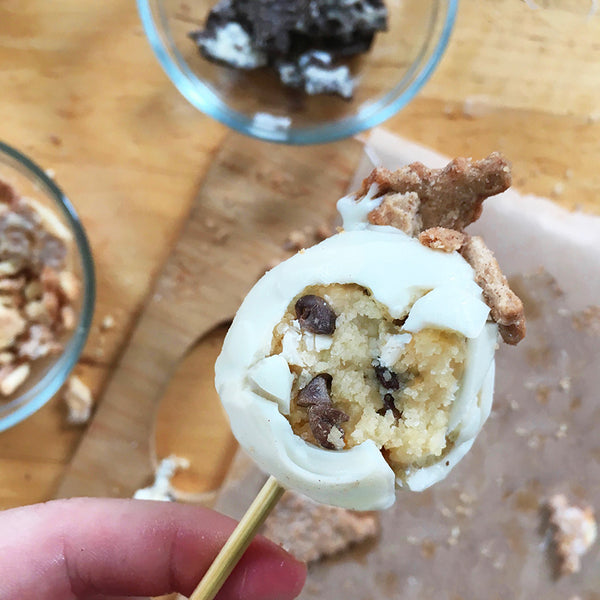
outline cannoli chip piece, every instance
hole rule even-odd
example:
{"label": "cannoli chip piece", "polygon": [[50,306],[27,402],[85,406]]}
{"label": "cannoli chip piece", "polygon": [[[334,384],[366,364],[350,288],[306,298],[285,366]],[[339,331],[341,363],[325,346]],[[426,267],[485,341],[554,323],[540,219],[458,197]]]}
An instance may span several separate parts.
{"label": "cannoli chip piece", "polygon": [[492,318],[501,326],[500,331],[505,342],[512,344],[518,343],[525,336],[525,324],[523,303],[511,289],[492,252],[485,244],[482,238],[478,236],[473,236],[468,239],[461,250],[462,255],[473,268],[475,272],[475,280],[482,289],[484,297],[490,309]]}
{"label": "cannoli chip piece", "polygon": [[419,213],[420,201],[418,195],[414,192],[408,192],[406,193],[393,193],[386,195],[379,206],[371,211],[368,216],[369,222],[374,225],[385,225],[392,226],[403,231],[412,237],[416,236],[421,229],[422,222]]}
{"label": "cannoli chip piece", "polygon": [[384,168],[377,168],[364,180],[361,189],[357,192],[358,197],[365,196],[374,183],[378,188],[378,195],[416,193],[420,201],[419,213],[422,221],[422,230],[438,226],[461,231],[468,225],[478,219],[481,214],[483,200],[504,191],[511,185],[511,176],[509,163],[498,153],[492,153],[487,158],[477,161],[465,158],[457,158],[441,169],[430,169],[419,163],[413,163],[396,171],[391,171]]}

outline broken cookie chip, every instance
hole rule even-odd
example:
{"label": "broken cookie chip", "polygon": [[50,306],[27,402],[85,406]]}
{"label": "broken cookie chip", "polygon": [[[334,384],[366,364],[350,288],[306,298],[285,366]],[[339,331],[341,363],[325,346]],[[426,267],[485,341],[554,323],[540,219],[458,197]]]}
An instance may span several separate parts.
{"label": "broken cookie chip", "polygon": [[490,306],[492,319],[498,324],[503,340],[510,344],[517,344],[525,335],[525,323],[523,303],[510,288],[492,252],[480,237],[471,237],[462,231],[465,227],[478,219],[481,214],[483,202],[487,197],[503,192],[511,185],[510,165],[499,153],[492,153],[488,158],[478,161],[461,158],[452,161],[443,169],[430,169],[419,163],[414,163],[394,172],[381,168],[376,169],[364,181],[356,197],[359,201],[367,196],[381,200],[367,215],[370,224],[393,226],[412,236],[418,236],[419,241],[428,247],[446,252],[459,251],[475,271],[477,284],[482,288],[486,302]]}
{"label": "broken cookie chip", "polygon": [[491,410],[494,375],[494,356],[499,328],[511,328],[512,342],[521,336],[522,306],[477,238],[471,238],[461,229],[480,215],[483,198],[506,188],[511,178],[507,163],[496,154],[483,161],[456,160],[440,171],[413,164],[395,173],[378,169],[367,178],[359,193],[338,201],[344,225],[341,232],[281,263],[263,276],[247,296],[232,323],[216,365],[216,386],[238,441],[263,469],[276,477],[282,485],[319,502],[357,510],[378,510],[394,503],[396,487],[419,492],[444,478],[469,450]]}
{"label": "broken cookie chip", "polygon": [[0,181],[0,396],[9,397],[18,392],[32,374],[35,362],[61,353],[66,335],[75,329],[77,322],[77,307],[81,291],[79,279],[71,270],[69,252],[73,242],[70,233],[53,213],[33,199],[22,197],[8,183]]}

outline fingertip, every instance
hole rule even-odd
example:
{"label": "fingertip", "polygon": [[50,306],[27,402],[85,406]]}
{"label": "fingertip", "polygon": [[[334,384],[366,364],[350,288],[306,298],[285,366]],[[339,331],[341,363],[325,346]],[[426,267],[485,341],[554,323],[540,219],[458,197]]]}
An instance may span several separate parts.
{"label": "fingertip", "polygon": [[258,543],[251,546],[226,582],[216,600],[292,600],[298,597],[304,586],[307,571],[305,563],[299,561],[276,545],[264,540],[267,544]]}
{"label": "fingertip", "polygon": [[292,565],[289,566],[291,579],[290,594],[289,598],[294,599],[298,597],[305,585],[307,574],[307,567],[306,563],[294,560]]}

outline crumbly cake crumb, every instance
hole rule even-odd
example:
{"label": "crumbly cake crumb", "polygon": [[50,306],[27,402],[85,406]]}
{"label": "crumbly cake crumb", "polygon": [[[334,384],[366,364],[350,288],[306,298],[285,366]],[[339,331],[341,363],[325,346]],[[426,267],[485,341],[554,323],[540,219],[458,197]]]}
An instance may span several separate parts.
{"label": "crumbly cake crumb", "polygon": [[291,553],[299,560],[311,563],[325,557],[341,553],[354,545],[373,539],[379,533],[379,520],[376,512],[357,512],[317,503],[304,496],[287,491],[265,523],[263,534]]}
{"label": "crumbly cake crumb", "polygon": [[589,506],[582,508],[571,505],[563,494],[557,494],[548,501],[547,506],[550,511],[550,523],[554,532],[553,541],[553,546],[558,562],[559,575],[567,575],[579,572],[581,568],[581,558],[589,549],[595,541],[597,536],[597,528],[593,509]]}

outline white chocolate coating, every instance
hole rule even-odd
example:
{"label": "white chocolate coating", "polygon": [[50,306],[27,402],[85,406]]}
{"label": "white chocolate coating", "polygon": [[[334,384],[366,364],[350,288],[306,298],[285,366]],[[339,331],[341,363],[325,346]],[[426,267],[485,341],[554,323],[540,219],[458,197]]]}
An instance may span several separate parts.
{"label": "white chocolate coating", "polygon": [[[228,333],[216,365],[216,386],[238,441],[262,469],[275,476],[284,486],[305,494],[316,501],[357,510],[374,510],[387,508],[395,502],[395,485],[419,491],[444,478],[469,449],[491,410],[494,372],[493,359],[497,333],[496,325],[486,322],[489,310],[483,301],[480,288],[474,282],[472,269],[460,255],[432,250],[394,228],[367,225],[364,221],[365,211],[352,200],[353,219],[344,219],[347,230],[297,254],[268,272],[252,289],[241,306]],[[369,289],[376,300],[386,305],[392,318],[400,318],[414,304],[405,327],[414,333],[427,326],[455,330],[469,338],[464,377],[451,411],[449,433],[458,432],[453,447],[433,466],[423,468],[396,482],[394,473],[374,443],[368,441],[348,450],[328,450],[311,445],[294,434],[289,423],[280,410],[282,381],[292,381],[285,360],[271,361],[276,393],[248,377],[252,368],[269,356],[274,329],[292,302],[307,286],[354,283]],[[378,201],[366,198],[370,206]],[[338,206],[344,213],[343,199]]]}

